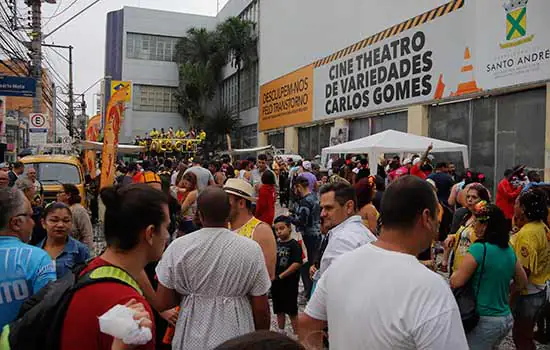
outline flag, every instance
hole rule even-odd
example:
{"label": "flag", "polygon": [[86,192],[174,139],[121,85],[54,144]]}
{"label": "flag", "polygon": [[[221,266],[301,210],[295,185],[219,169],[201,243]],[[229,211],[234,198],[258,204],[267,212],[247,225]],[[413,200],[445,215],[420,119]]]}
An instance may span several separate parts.
{"label": "flag", "polygon": [[115,168],[121,123],[125,107],[125,103],[127,96],[129,86],[125,86],[114,93],[111,97],[107,107],[107,111],[105,119],[102,156],[101,161],[102,162],[101,171],[100,188],[102,188],[113,185],[115,177]]}
{"label": "flag", "polygon": [[[91,141],[97,141],[99,137],[101,117],[102,116],[98,114],[90,119],[88,122],[88,126],[86,130],[86,140]],[[96,175],[96,150],[87,150],[84,155],[86,168],[88,172],[92,179],[95,179]]]}

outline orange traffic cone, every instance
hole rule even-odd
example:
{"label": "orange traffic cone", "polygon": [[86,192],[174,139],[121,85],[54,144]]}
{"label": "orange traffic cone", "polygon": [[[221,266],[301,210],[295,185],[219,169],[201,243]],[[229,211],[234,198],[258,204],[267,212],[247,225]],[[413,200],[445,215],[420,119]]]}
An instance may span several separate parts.
{"label": "orange traffic cone", "polygon": [[443,81],[443,74],[441,73],[439,77],[439,78],[434,96],[434,99],[442,99],[444,94],[445,86],[445,85]]}
{"label": "orange traffic cone", "polygon": [[456,93],[451,93],[451,96],[459,96],[467,94],[475,93],[480,91],[483,89],[478,88],[477,84],[474,77],[474,66],[470,62],[471,58],[470,49],[466,47],[464,55],[464,64],[461,70],[463,79],[458,85]]}

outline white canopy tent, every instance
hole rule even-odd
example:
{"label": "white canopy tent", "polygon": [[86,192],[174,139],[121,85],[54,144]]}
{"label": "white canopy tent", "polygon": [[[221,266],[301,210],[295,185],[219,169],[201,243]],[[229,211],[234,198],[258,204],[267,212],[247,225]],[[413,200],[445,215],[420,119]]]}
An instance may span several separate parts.
{"label": "white canopy tent", "polygon": [[375,174],[378,169],[378,158],[380,154],[387,153],[395,153],[399,154],[410,153],[423,153],[431,143],[433,146],[432,153],[457,152],[461,152],[465,168],[469,168],[468,157],[468,149],[466,145],[440,140],[392,130],[388,130],[366,137],[330,147],[323,148],[322,153],[323,164],[327,165],[328,156],[332,154],[368,154],[370,164]]}

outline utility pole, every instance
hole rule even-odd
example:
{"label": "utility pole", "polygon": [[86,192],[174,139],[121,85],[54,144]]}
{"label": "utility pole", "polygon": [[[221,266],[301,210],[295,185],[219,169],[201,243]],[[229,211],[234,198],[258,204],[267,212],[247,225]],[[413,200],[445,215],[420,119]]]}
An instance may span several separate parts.
{"label": "utility pole", "polygon": [[74,97],[73,66],[73,62],[72,51],[74,47],[72,45],[66,46],[62,45],[50,44],[43,43],[42,46],[54,48],[69,49],[69,56],[68,60],[69,68],[68,98],[69,98],[68,105],[68,110],[67,114],[68,114],[67,126],[70,137],[74,136],[74,121],[75,117],[74,108]]}
{"label": "utility pole", "polygon": [[73,46],[70,45],[69,47],[69,87],[68,85],[69,93],[69,109],[68,113],[69,115],[68,126],[69,130],[69,134],[72,138],[74,135],[74,122],[75,116],[74,112],[73,79],[73,65],[72,54]]}
{"label": "utility pole", "polygon": [[42,40],[41,17],[41,0],[27,0],[27,5],[31,5],[32,26],[31,41],[32,63],[32,77],[36,79],[36,94],[33,100],[33,112],[42,112]]}

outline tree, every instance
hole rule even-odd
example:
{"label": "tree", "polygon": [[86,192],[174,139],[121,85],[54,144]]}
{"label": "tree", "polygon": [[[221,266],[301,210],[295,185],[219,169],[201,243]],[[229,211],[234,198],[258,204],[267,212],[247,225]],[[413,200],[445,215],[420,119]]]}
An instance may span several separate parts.
{"label": "tree", "polygon": [[224,143],[223,136],[225,136],[227,142],[228,150],[231,150],[231,141],[229,135],[238,130],[240,122],[239,117],[231,112],[229,108],[225,106],[221,106],[210,116],[205,124],[207,135],[212,135],[207,140],[214,150],[222,148]]}
{"label": "tree", "polygon": [[[236,68],[237,72],[237,107],[236,114],[239,121],[240,121],[241,84],[241,71],[257,60],[257,36],[255,32],[255,23],[247,20],[243,20],[237,17],[231,17],[219,25],[217,29],[223,46],[223,51],[227,53],[228,59],[232,66]],[[227,136],[229,149],[231,146],[230,136]]]}
{"label": "tree", "polygon": [[207,106],[214,96],[218,85],[221,79],[221,72],[225,62],[225,56],[221,48],[218,36],[216,32],[206,30],[205,28],[190,28],[186,36],[179,41],[176,48],[175,59],[179,66],[179,73],[180,83],[176,97],[179,103],[179,111],[183,116],[188,118],[191,125],[195,126],[196,122],[202,120],[207,113]]}
{"label": "tree", "polygon": [[[231,17],[217,27],[216,31],[209,31],[204,28],[193,28],[189,29],[186,36],[179,41],[176,48],[175,59],[179,66],[179,72],[180,82],[177,95],[180,113],[189,120],[191,125],[195,126],[200,121],[204,121],[209,137],[226,136],[229,149],[231,145],[230,133],[235,131],[240,119],[241,81],[241,71],[257,60],[257,40],[254,23],[235,17]],[[236,116],[226,106],[222,106],[211,114],[207,109],[222,81],[222,74],[223,68],[229,62],[237,71],[237,105]]]}

